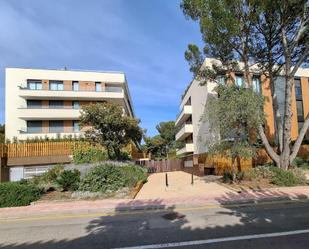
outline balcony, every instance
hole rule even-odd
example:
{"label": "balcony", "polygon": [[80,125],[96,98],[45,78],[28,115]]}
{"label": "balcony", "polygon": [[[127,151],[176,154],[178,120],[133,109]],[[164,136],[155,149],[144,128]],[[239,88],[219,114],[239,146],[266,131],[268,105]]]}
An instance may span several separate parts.
{"label": "balcony", "polygon": [[180,129],[176,135],[176,141],[181,141],[183,140],[188,136],[193,133],[193,125],[190,123],[184,123],[184,124],[181,129]]}
{"label": "balcony", "polygon": [[175,124],[176,126],[182,124],[185,120],[189,118],[190,115],[192,115],[192,106],[190,105],[184,105],[183,109],[182,110],[178,116],[177,116]]}
{"label": "balcony", "polygon": [[176,154],[179,155],[189,153],[193,153],[194,151],[194,144],[192,143],[186,143],[184,147],[176,151]]}
{"label": "balcony", "polygon": [[22,88],[21,86],[17,94],[21,97],[27,99],[38,99],[42,100],[47,99],[58,100],[56,99],[63,100],[67,99],[74,100],[91,100],[98,101],[106,99],[106,100],[111,99],[124,99],[125,97],[124,91],[122,87],[108,87],[103,91],[78,91],[68,90],[70,91],[62,90],[32,90],[28,88]]}
{"label": "balcony", "polygon": [[29,133],[27,132],[27,128],[22,128],[18,131],[20,131],[20,135],[19,133],[18,138],[20,140],[34,139],[37,138],[41,138],[43,139],[47,137],[50,139],[56,139],[60,137],[62,138],[65,137],[79,138],[79,137],[84,135],[84,133],[82,132],[63,132],[59,133],[47,132]]}
{"label": "balcony", "polygon": [[78,120],[80,116],[80,109],[64,108],[41,108],[37,109],[29,108],[19,108],[18,111],[18,118],[25,120]]}

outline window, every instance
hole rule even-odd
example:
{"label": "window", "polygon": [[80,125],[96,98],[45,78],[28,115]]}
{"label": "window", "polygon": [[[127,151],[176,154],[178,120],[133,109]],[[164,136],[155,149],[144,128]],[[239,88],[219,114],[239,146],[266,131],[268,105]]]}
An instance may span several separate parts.
{"label": "window", "polygon": [[24,179],[28,179],[33,177],[35,176],[39,176],[43,174],[49,170],[51,168],[48,166],[39,166],[35,167],[25,167],[24,170]]}
{"label": "window", "polygon": [[62,109],[63,107],[63,101],[59,100],[50,100],[49,103],[49,108],[54,109]]}
{"label": "window", "polygon": [[72,84],[72,90],[75,91],[79,91],[79,82],[77,81],[73,81]]}
{"label": "window", "polygon": [[100,90],[101,92],[101,82],[95,82],[95,91],[99,92]]}
{"label": "window", "polygon": [[31,90],[42,90],[42,81],[40,80],[28,80],[27,83],[27,88]]}
{"label": "window", "polygon": [[49,89],[52,90],[56,91],[60,91],[64,89],[63,85],[63,81],[49,81]]}
{"label": "window", "polygon": [[244,86],[243,85],[243,76],[236,75],[236,85],[240,87]]}
{"label": "window", "polygon": [[41,133],[42,131],[42,121],[27,121],[27,133]]}
{"label": "window", "polygon": [[298,100],[302,100],[302,96],[301,81],[299,79],[295,79],[294,81],[295,85],[295,91],[296,99]]}
{"label": "window", "polygon": [[252,82],[253,91],[257,93],[261,93],[261,88],[260,79],[256,76],[257,77],[253,77]]}
{"label": "window", "polygon": [[79,122],[78,120],[74,120],[73,123],[73,132],[79,132],[80,131]]}
{"label": "window", "polygon": [[64,122],[62,121],[58,121],[58,120],[56,121],[49,121],[49,132],[52,133],[60,133],[64,131]]}
{"label": "window", "polygon": [[72,104],[72,108],[75,109],[79,109],[80,107],[79,101],[73,101]]}
{"label": "window", "polygon": [[27,100],[27,108],[32,109],[41,109],[42,107],[42,101],[40,100]]}
{"label": "window", "polygon": [[304,120],[303,104],[303,102],[298,100],[296,102],[297,110],[297,114],[298,120],[299,122],[303,122]]}

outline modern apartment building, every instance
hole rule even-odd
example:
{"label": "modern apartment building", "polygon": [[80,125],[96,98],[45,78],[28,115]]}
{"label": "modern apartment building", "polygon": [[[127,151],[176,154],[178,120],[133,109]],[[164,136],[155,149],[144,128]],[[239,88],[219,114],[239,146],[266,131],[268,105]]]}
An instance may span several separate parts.
{"label": "modern apartment building", "polygon": [[[203,115],[207,107],[207,99],[214,94],[213,90],[217,83],[213,82],[209,82],[204,86],[200,86],[199,81],[194,79],[188,87],[182,97],[180,107],[180,113],[176,120],[176,126],[180,129],[176,136],[176,140],[183,143],[184,147],[177,151],[177,155],[187,156],[188,159],[184,165],[191,166],[198,164],[198,160],[193,160],[208,151],[207,144],[208,139],[217,135],[211,133],[209,129],[209,124]],[[291,135],[293,140],[295,140],[307,114],[309,113],[309,68],[300,68],[297,72],[295,78],[295,88],[293,89],[292,106],[293,113],[292,118],[292,128]],[[253,89],[267,97],[264,108],[266,115],[266,121],[265,128],[268,138],[275,142],[276,137],[274,113],[272,105],[271,91],[269,81],[255,70],[252,74]],[[283,114],[285,88],[284,90],[283,78],[277,77],[275,84],[275,90],[278,100],[280,106],[279,111]],[[244,83],[243,73],[241,71],[233,73],[232,77],[234,77],[235,83],[240,86]],[[214,63],[219,63],[215,59],[207,58],[204,63],[205,66],[210,66]],[[306,136],[309,137],[309,131]]]}
{"label": "modern apartment building", "polygon": [[83,132],[80,128],[78,123],[81,107],[90,103],[99,102],[114,102],[122,106],[125,114],[130,116],[134,116],[134,112],[126,78],[124,73],[118,72],[110,72],[88,71],[37,69],[15,68],[6,68],[5,76],[6,88],[5,112],[6,138],[12,140],[15,138],[19,140],[24,140],[34,138],[45,137],[54,138],[60,136],[80,136]]}

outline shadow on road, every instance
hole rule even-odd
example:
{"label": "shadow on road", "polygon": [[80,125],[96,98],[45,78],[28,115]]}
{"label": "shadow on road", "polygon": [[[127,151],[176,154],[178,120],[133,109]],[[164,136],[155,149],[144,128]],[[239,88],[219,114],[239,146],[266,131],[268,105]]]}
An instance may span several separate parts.
{"label": "shadow on road", "polygon": [[[143,200],[139,204],[143,205],[160,207],[160,210],[137,211],[125,212],[123,210],[127,203],[118,205],[116,212],[112,215],[90,219],[86,225],[82,227],[84,236],[65,240],[52,239],[48,240],[17,244],[10,244],[6,243],[0,244],[0,248],[14,249],[63,248],[108,248],[149,244],[153,244],[183,241],[189,241],[213,238],[218,238],[230,236],[237,236],[251,234],[268,233],[299,229],[309,228],[309,204],[304,202],[297,205],[262,205],[258,208],[250,206],[235,206],[227,204],[234,198],[233,193],[228,196],[223,196],[217,200],[223,204],[221,208],[193,210],[188,209],[176,210],[174,206],[166,206],[162,204],[162,200],[149,200],[146,204]],[[251,240],[246,245],[248,249],[257,241]],[[71,227],[63,223],[63,232]],[[221,248],[229,248],[227,244],[225,247],[223,242],[219,247]],[[305,197],[300,195],[297,199],[302,199]],[[140,202],[135,200],[131,202],[134,203]],[[264,197],[268,197],[267,192]],[[41,228],[37,228],[39,233]],[[296,243],[294,248],[298,248]],[[216,248],[210,246],[206,248]],[[46,229],[43,225],[42,230]],[[253,194],[248,192],[248,195]],[[2,241],[6,239],[1,238]]]}

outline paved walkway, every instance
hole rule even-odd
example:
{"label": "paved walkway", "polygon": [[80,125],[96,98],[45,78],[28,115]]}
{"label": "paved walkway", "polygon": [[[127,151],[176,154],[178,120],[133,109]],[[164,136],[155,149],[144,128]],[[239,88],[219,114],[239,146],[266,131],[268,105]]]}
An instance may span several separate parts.
{"label": "paved walkway", "polygon": [[50,214],[56,215],[61,214],[90,213],[96,213],[100,214],[104,213],[117,212],[128,210],[165,209],[172,208],[180,208],[210,205],[219,205],[221,206],[233,204],[248,203],[255,203],[261,201],[288,200],[295,199],[309,199],[309,187],[305,187],[278,188],[258,191],[243,191],[240,193],[230,190],[224,193],[220,193],[220,191],[215,191],[202,196],[185,196],[174,198],[166,198],[127,200],[129,199],[85,201],[57,202],[40,203],[33,205],[22,207],[4,208],[0,208],[0,220],[11,218],[33,216],[42,216]]}
{"label": "paved walkway", "polygon": [[135,198],[136,199],[155,199],[160,198],[164,199],[171,198],[188,198],[196,196],[205,196],[210,194],[214,194],[218,196],[228,195],[232,191],[226,188],[219,184],[210,181],[208,176],[203,177],[193,176],[193,185],[191,184],[192,178],[191,174],[180,171],[176,171],[174,172],[168,172],[168,188],[166,185],[166,173],[161,173],[153,174],[149,176],[147,182],[139,192]]}

